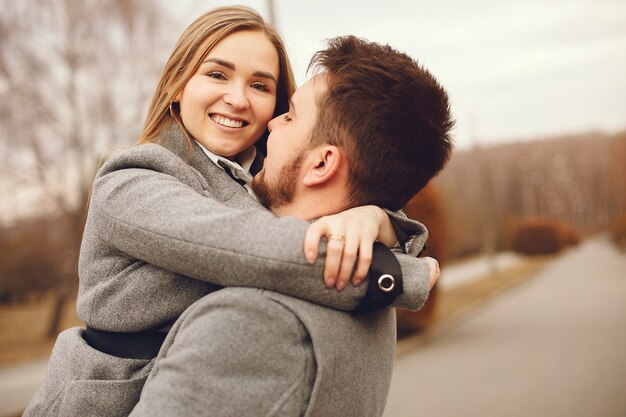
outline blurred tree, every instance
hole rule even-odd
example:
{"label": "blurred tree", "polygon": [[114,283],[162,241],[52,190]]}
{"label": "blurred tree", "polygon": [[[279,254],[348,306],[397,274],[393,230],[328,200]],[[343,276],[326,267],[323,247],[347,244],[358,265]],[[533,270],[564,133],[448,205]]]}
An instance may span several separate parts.
{"label": "blurred tree", "polygon": [[[61,245],[64,250],[58,254],[63,276],[54,286],[58,300],[51,324],[51,333],[56,333],[60,311],[70,288],[76,285],[75,268],[83,220],[93,175],[100,161],[115,146],[127,146],[137,139],[143,120],[143,114],[167,51],[163,39],[174,39],[166,29],[167,23],[158,3],[144,0],[117,0],[104,2],[96,0],[42,0],[35,2],[3,2],[0,18],[0,173],[3,180],[11,183],[14,192],[8,197],[17,201],[26,194],[33,196],[23,216],[59,214],[64,230],[58,234],[68,239]],[[45,262],[33,252],[30,262]],[[4,207],[15,210],[8,200]]]}
{"label": "blurred tree", "polygon": [[611,205],[610,210],[610,215],[611,219],[623,219],[626,215],[626,162],[626,132],[621,132],[610,145],[609,177],[610,185],[610,192],[613,197],[610,201]]}
{"label": "blurred tree", "polygon": [[521,218],[547,216],[569,225],[583,235],[604,230],[625,211],[626,195],[626,131],[611,135],[595,132],[584,134],[564,136],[481,148],[478,156],[476,150],[456,151],[447,167],[435,181],[445,201],[446,215],[445,223],[448,227],[450,258],[456,258],[478,253],[486,248],[485,241],[498,250],[510,248],[510,231],[514,222]]}
{"label": "blurred tree", "polygon": [[22,301],[35,295],[39,295],[56,289],[59,283],[64,277],[67,267],[62,260],[65,253],[64,247],[67,243],[67,237],[62,234],[67,229],[63,223],[63,219],[58,217],[44,218],[21,222],[13,226],[0,229],[0,277],[0,303],[6,303]]}
{"label": "blurred tree", "polygon": [[611,235],[612,239],[619,249],[626,252],[626,211],[622,216],[616,219],[613,223],[611,229]]}

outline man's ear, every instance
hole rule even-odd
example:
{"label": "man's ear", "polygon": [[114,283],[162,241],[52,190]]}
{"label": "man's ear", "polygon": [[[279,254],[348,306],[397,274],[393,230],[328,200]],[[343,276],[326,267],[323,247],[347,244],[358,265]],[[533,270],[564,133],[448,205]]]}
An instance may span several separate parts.
{"label": "man's ear", "polygon": [[312,152],[315,156],[303,179],[303,184],[308,187],[324,184],[336,177],[342,162],[342,156],[338,147],[331,145],[326,145]]}

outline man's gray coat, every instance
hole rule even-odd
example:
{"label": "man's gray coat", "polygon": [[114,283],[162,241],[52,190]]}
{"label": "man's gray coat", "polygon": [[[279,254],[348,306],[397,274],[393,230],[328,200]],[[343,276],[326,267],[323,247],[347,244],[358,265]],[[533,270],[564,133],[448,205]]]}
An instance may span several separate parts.
{"label": "man's gray coat", "polygon": [[179,416],[246,417],[295,416],[318,417],[379,417],[383,413],[391,378],[395,348],[395,313],[393,309],[358,314],[343,312],[277,293],[259,289],[230,287],[208,295],[195,303],[182,315],[170,332],[144,387],[140,400],[130,417],[174,417]]}

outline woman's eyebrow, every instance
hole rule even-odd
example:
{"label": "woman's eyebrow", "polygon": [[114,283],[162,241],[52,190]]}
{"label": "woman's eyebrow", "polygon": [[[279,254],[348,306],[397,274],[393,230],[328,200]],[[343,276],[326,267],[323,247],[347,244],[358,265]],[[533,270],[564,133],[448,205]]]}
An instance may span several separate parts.
{"label": "woman's eyebrow", "polygon": [[273,74],[263,71],[256,71],[252,74],[257,77],[266,78],[271,80],[277,83],[277,81]]}
{"label": "woman's eyebrow", "polygon": [[[236,70],[236,67],[234,63],[217,58],[207,58],[202,64],[210,62],[216,63],[221,66],[225,67],[231,70]],[[277,83],[276,77],[272,74],[268,72],[262,71],[256,71],[252,74],[257,77],[266,78],[271,80]]]}
{"label": "woman's eyebrow", "polygon": [[213,62],[232,70],[235,70],[236,68],[235,64],[218,58],[207,58],[203,63]]}

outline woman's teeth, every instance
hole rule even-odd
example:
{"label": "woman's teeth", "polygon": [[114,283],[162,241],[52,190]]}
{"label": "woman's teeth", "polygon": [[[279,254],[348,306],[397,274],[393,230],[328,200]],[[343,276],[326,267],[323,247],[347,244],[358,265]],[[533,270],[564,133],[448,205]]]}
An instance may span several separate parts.
{"label": "woman's teeth", "polygon": [[211,119],[217,123],[224,126],[235,128],[239,128],[243,126],[244,122],[242,121],[238,121],[229,119],[225,117],[217,115],[210,115]]}

